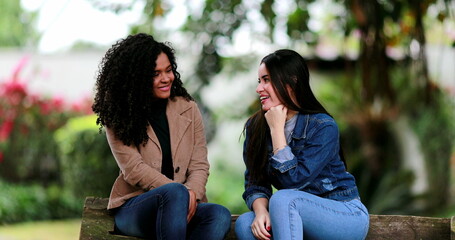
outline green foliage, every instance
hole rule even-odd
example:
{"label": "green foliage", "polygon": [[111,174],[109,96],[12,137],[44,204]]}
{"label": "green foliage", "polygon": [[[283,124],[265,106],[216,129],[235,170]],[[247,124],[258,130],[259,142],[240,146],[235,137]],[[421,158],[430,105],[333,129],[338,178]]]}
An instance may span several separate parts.
{"label": "green foliage", "polygon": [[22,185],[12,184],[0,181],[0,187],[1,191],[0,198],[0,224],[46,219],[53,219],[75,217],[79,217],[82,210],[82,202],[74,200],[74,198],[66,191],[56,184],[48,187],[43,187],[37,184],[31,185]]}
{"label": "green foliage", "polygon": [[[356,76],[343,76],[342,71],[337,75],[332,75],[333,80],[327,79],[318,85],[318,90],[316,94],[334,116],[340,126],[342,143],[348,163],[349,171],[355,175],[363,202],[367,205],[371,213],[382,214],[413,214],[430,215],[447,206],[449,197],[448,193],[450,182],[449,162],[454,150],[455,143],[454,104],[442,90],[432,89],[430,101],[425,103],[424,93],[413,84],[407,65],[403,62],[397,62],[395,67],[391,71],[392,86],[400,93],[396,99],[396,106],[382,108],[388,111],[373,112],[375,108],[366,108],[358,94],[360,86]],[[410,118],[409,124],[417,137],[423,152],[425,161],[425,171],[428,176],[428,191],[418,196],[410,190],[414,183],[415,179],[414,173],[403,166],[401,156],[401,150],[395,131],[400,130],[393,127],[395,121],[401,117]],[[379,162],[382,167],[376,172],[369,153],[375,152],[372,146],[377,146],[376,153],[379,157]],[[335,94],[343,91],[346,94]],[[367,124],[373,127],[366,128]]]}
{"label": "green foliage", "polygon": [[36,17],[36,13],[25,12],[21,7],[20,1],[0,0],[0,7],[1,11],[0,18],[0,46],[5,47],[24,47],[28,43],[36,41],[37,37],[37,33],[34,28],[34,24]]}
{"label": "green foliage", "polygon": [[20,76],[21,71],[29,59],[24,57],[14,70],[12,75],[0,84],[0,210],[0,223],[8,223],[33,220],[79,217],[81,212],[83,199],[76,199],[66,186],[61,184],[61,177],[62,171],[59,147],[54,137],[55,132],[61,127],[72,117],[86,114],[90,111],[91,101],[76,102],[69,105],[60,98],[49,98],[33,94],[29,91],[27,83]]}
{"label": "green foliage", "polygon": [[[370,182],[366,185],[366,181],[361,182],[359,186],[361,192],[363,193],[370,192],[369,196],[364,194],[365,199],[362,199],[368,206],[369,213],[392,214],[410,214],[415,213],[419,210],[419,198],[413,195],[410,189],[410,187],[414,180],[414,176],[411,171],[403,170],[398,170],[396,171],[392,171],[386,172],[379,182]],[[373,178],[369,177],[363,176],[362,180]],[[370,189],[364,189],[367,188],[374,188],[374,190]]]}
{"label": "green foliage", "polygon": [[[359,76],[345,76],[343,72],[331,73],[331,79],[326,79],[319,83],[316,94],[320,100],[325,105],[328,110],[336,119],[340,129],[341,141],[348,167],[348,171],[356,177],[359,190],[362,201],[367,207],[371,213],[379,214],[396,211],[403,207],[403,203],[410,205],[406,200],[411,199],[411,195],[409,189],[413,180],[411,173],[399,169],[400,161],[397,146],[394,139],[391,128],[388,122],[375,121],[367,116],[362,108],[362,101],[358,93],[361,86],[357,80]],[[366,154],[367,151],[371,152],[373,146],[377,146],[381,152],[381,157],[380,161],[381,165],[388,166],[386,171],[384,168],[374,170],[371,160]],[[381,129],[374,132],[370,129],[363,127],[369,124],[375,124],[374,129]],[[377,132],[382,133],[382,136],[371,137]],[[400,192],[400,194],[388,194],[394,192]],[[371,141],[367,146],[365,140]],[[341,92],[345,94],[336,94]]]}
{"label": "green foliage", "polygon": [[113,183],[118,174],[118,167],[113,157],[104,134],[100,134],[96,121],[96,115],[87,116],[71,119],[67,124],[56,133],[61,152],[61,164],[62,168],[64,185],[69,188],[76,198],[84,200],[86,196],[108,197]]}
{"label": "green foliage", "polygon": [[57,97],[51,98],[41,96],[31,93],[26,82],[20,76],[21,71],[28,61],[28,58],[22,58],[14,70],[13,74],[0,84],[0,128],[0,178],[12,182],[39,182],[46,184],[60,181],[60,172],[58,149],[53,137],[54,132],[66,122],[70,117],[85,114],[83,107],[79,108],[69,105],[62,99]]}
{"label": "green foliage", "polygon": [[213,165],[210,170],[210,174],[207,185],[207,195],[209,202],[220,204],[226,207],[230,210],[232,214],[240,214],[249,211],[245,203],[242,198],[242,194],[244,190],[244,178],[243,173],[236,170],[231,166],[224,161],[219,160]]}
{"label": "green foliage", "polygon": [[428,105],[422,105],[418,104],[414,109],[412,109],[410,114],[413,120],[411,123],[419,139],[425,157],[426,163],[425,167],[428,169],[429,192],[429,196],[432,200],[428,202],[428,209],[434,211],[439,211],[442,206],[446,206],[449,202],[450,170],[450,161],[451,157],[455,152],[455,125],[454,121],[455,115],[455,106],[452,100],[447,97],[442,91],[433,92],[433,101]]}

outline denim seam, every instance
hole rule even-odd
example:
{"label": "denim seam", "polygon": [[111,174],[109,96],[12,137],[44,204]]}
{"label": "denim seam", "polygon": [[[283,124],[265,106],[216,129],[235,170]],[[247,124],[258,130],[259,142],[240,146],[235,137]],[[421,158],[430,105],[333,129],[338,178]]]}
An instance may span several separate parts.
{"label": "denim seam", "polygon": [[[289,219],[291,236],[291,240],[297,238],[294,235],[295,229],[293,228],[295,228],[293,224],[292,225],[293,212],[292,213],[291,209],[293,205],[295,210],[296,209],[295,205],[295,200],[296,200],[298,199],[294,199],[291,204],[288,205]],[[302,234],[303,236],[303,231]]]}
{"label": "denim seam", "polygon": [[[159,194],[156,195],[158,200],[159,201],[157,214],[156,219],[157,224],[159,222],[161,223],[162,222],[163,210],[163,205],[162,196]],[[156,234],[158,238],[159,239],[163,239],[162,233],[163,231],[161,227],[164,225],[162,224],[158,224],[159,225],[158,227],[154,226],[156,229]]]}

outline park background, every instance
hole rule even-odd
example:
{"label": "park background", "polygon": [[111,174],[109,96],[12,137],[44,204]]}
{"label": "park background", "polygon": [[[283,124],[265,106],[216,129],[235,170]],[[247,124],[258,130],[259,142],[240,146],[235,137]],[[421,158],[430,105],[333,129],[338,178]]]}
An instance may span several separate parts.
{"label": "park background", "polygon": [[450,0],[236,0],[126,0],[0,0],[0,240],[38,239],[78,239],[83,201],[86,196],[108,197],[111,185],[118,172],[103,133],[99,133],[91,107],[95,79],[98,65],[106,50],[115,42],[131,33],[146,32],[161,41],[169,41],[176,50],[178,66],[185,86],[197,101],[203,113],[207,136],[211,172],[207,188],[209,200],[226,206],[234,213],[241,213],[247,210],[241,196],[243,190],[242,129],[247,116],[259,108],[256,92],[258,63],[263,56],[279,48],[291,48],[302,54],[310,66],[311,83],[317,97],[334,117],[339,125],[349,171],[355,175],[363,201],[373,214],[398,214],[447,217],[455,215],[455,2]]}

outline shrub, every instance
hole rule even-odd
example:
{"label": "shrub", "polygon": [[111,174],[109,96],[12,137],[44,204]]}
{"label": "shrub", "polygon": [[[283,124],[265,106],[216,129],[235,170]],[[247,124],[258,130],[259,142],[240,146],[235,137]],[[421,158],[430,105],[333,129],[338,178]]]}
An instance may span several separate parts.
{"label": "shrub", "polygon": [[77,199],[83,199],[88,196],[108,197],[113,183],[119,172],[116,162],[112,155],[106,139],[105,134],[100,134],[96,122],[96,115],[91,115],[70,119],[67,124],[56,133],[56,137],[61,153],[61,165],[64,185],[69,188]]}
{"label": "shrub", "polygon": [[48,98],[30,92],[27,83],[20,77],[20,73],[27,62],[27,58],[23,58],[13,71],[12,75],[0,84],[0,177],[5,180],[11,182],[39,182],[45,185],[58,182],[60,177],[60,169],[58,157],[57,146],[52,136],[56,130],[66,123],[69,118],[79,115],[83,115],[90,111],[90,101],[86,101],[72,105],[65,103],[63,99],[58,97]]}
{"label": "shrub", "polygon": [[58,185],[54,185],[46,187],[36,184],[26,186],[17,184],[13,184],[0,181],[0,188],[2,192],[0,195],[0,224],[47,219],[55,219],[75,217],[80,217],[82,209],[82,202],[74,200],[75,199]]}

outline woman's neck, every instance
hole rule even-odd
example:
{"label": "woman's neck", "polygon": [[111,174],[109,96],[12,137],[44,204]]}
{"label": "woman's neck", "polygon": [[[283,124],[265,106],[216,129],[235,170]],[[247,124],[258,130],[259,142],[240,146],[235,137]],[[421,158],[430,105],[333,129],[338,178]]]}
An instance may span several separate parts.
{"label": "woman's neck", "polygon": [[288,109],[287,113],[286,120],[287,121],[293,117],[299,112],[291,110]]}

